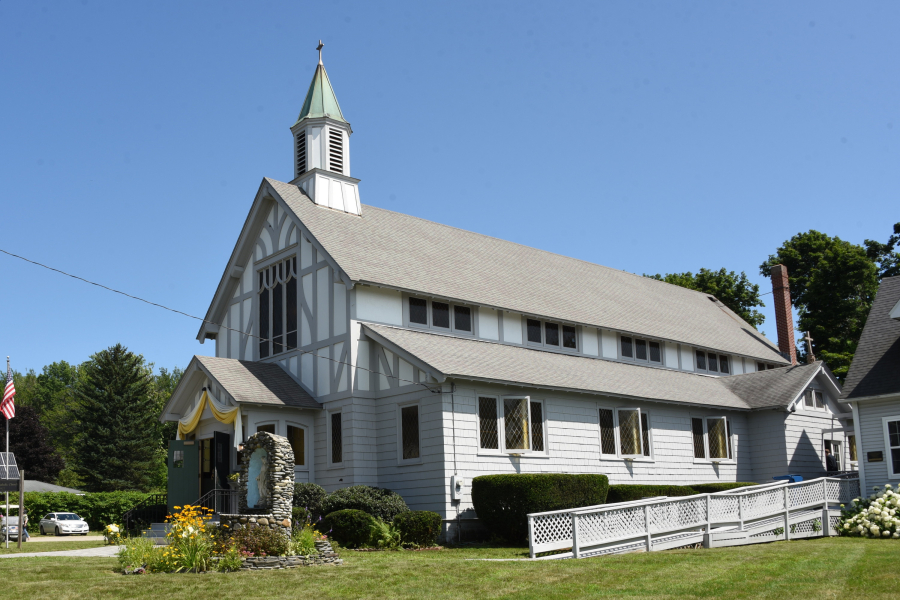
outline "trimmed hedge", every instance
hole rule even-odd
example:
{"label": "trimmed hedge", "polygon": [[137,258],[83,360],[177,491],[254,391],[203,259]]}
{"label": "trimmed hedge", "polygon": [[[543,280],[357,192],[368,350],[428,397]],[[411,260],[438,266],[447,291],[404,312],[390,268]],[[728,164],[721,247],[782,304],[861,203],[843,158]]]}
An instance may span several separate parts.
{"label": "trimmed hedge", "polygon": [[317,519],[324,514],[322,511],[322,505],[328,495],[323,487],[314,483],[295,483],[292,506],[304,508],[309,512],[312,519]]}
{"label": "trimmed hedge", "polygon": [[362,485],[357,485],[336,490],[327,496],[321,505],[322,514],[327,515],[337,511],[351,509],[360,510],[387,523],[389,523],[399,514],[410,510],[401,496],[391,490]]}
{"label": "trimmed hedge", "polygon": [[690,487],[698,493],[714,493],[743,487],[759,485],[759,484],[752,482],[736,482],[732,483],[718,483],[692,484]]}
{"label": "trimmed hedge", "polygon": [[676,497],[693,495],[699,493],[689,486],[671,485],[651,485],[629,484],[610,485],[606,503],[615,503],[639,500],[645,498],[660,496]]}
{"label": "trimmed hedge", "polygon": [[66,492],[25,492],[25,506],[29,514],[29,520],[35,524],[49,512],[73,512],[79,515],[88,523],[91,530],[100,530],[108,524],[115,523],[121,525],[121,519],[123,514],[147,498],[148,494],[141,492],[133,492],[118,491],[114,492],[106,492],[88,493],[82,496]]}
{"label": "trimmed hedge", "polygon": [[512,543],[521,544],[527,540],[527,514],[532,513],[603,504],[607,501],[608,477],[598,474],[501,474],[475,477],[472,481],[472,501],[479,520],[495,535]]}
{"label": "trimmed hedge", "polygon": [[377,522],[375,518],[364,511],[353,509],[345,509],[330,513],[324,517],[322,524],[324,532],[343,546],[354,548],[366,546],[369,542]]}
{"label": "trimmed hedge", "polygon": [[420,547],[431,547],[436,545],[441,532],[442,520],[438,513],[429,511],[409,511],[397,515],[393,521],[393,525],[400,531],[402,542],[416,545]]}
{"label": "trimmed hedge", "polygon": [[718,492],[757,484],[750,482],[739,482],[737,483],[719,483],[693,484],[688,486],[676,485],[656,485],[624,484],[610,486],[607,498],[607,503],[612,503],[632,501],[659,496],[676,497]]}

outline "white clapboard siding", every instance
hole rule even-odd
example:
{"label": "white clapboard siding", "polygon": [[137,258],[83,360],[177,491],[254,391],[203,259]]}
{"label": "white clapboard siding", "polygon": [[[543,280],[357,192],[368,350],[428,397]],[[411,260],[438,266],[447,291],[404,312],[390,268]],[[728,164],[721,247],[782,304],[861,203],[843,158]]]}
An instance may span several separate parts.
{"label": "white clapboard siding", "polygon": [[[865,473],[865,479],[868,489],[866,493],[870,493],[873,486],[882,486],[888,482],[897,487],[899,479],[889,479],[888,463],[886,461],[890,460],[890,454],[886,448],[882,418],[900,415],[900,399],[884,400],[863,401],[858,403],[859,427],[861,440],[857,440],[857,455]],[[884,460],[880,462],[867,462],[867,452],[879,451],[883,453]]]}

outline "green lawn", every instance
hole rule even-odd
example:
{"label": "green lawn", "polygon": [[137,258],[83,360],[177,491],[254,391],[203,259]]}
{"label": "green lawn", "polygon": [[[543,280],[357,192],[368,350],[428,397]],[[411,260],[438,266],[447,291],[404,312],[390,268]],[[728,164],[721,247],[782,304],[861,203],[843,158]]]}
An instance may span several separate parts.
{"label": "green lawn", "polygon": [[9,550],[6,549],[4,540],[0,545],[0,554],[16,553],[21,552],[26,553],[68,550],[74,550],[88,548],[101,547],[105,543],[101,541],[89,541],[83,540],[38,542],[40,543],[24,542],[20,551],[17,547],[17,542],[10,540],[9,546]]}
{"label": "green lawn", "polygon": [[565,599],[582,597],[689,598],[867,598],[897,598],[900,593],[900,543],[889,541],[846,538],[831,538],[708,550],[680,550],[589,559],[537,562],[500,562],[465,560],[469,558],[498,558],[522,556],[523,549],[454,549],[436,552],[364,553],[341,551],[345,566],[228,574],[123,576],[114,572],[115,559],[45,558],[4,559],[0,564],[5,597],[14,598],[119,598],[158,597],[235,599],[258,598],[466,598]]}

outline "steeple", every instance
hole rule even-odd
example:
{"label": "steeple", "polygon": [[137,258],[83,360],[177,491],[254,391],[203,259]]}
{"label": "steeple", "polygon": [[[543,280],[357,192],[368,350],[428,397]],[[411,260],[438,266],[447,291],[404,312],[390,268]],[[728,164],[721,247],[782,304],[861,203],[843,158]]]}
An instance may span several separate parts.
{"label": "steeple", "polygon": [[295,176],[293,183],[302,189],[316,204],[359,215],[360,208],[357,179],[350,177],[350,167],[349,138],[352,133],[350,125],[344,118],[322,60],[322,49],[324,45],[320,39],[318,47],[319,60],[298,118],[291,130],[294,136],[294,154]]}

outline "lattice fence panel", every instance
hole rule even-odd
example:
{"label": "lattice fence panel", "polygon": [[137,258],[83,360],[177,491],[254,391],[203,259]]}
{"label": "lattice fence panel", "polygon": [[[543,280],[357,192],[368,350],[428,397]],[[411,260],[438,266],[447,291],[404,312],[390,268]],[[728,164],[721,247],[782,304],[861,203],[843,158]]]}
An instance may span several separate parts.
{"label": "lattice fence panel", "polygon": [[827,497],[829,501],[840,501],[841,495],[842,481],[826,481],[827,491]]}
{"label": "lattice fence panel", "polygon": [[650,532],[668,531],[685,527],[694,526],[706,522],[706,498],[699,498],[662,504],[650,505],[649,509]]}
{"label": "lattice fence panel", "polygon": [[808,505],[814,503],[820,503],[824,501],[822,485],[822,481],[812,481],[812,482],[796,485],[789,488],[789,493],[790,507],[795,507]]}
{"label": "lattice fence panel", "polygon": [[832,531],[836,533],[838,530],[838,528],[841,517],[836,515],[829,516],[829,522],[830,528],[829,535]]}
{"label": "lattice fence panel", "polygon": [[532,542],[535,546],[568,540],[572,540],[572,519],[570,513],[557,513],[559,514],[544,515],[533,517],[533,524],[534,538]]}
{"label": "lattice fence panel", "polygon": [[816,518],[791,525],[791,534],[814,533],[821,533],[822,529],[822,525],[821,518]]}
{"label": "lattice fence panel", "polygon": [[784,492],[782,488],[778,488],[771,490],[763,491],[744,496],[743,505],[743,519],[750,519],[767,515],[780,510],[784,509]]}
{"label": "lattice fence panel", "polygon": [[618,510],[583,515],[579,515],[579,545],[587,545],[615,537],[616,538],[642,534],[646,533],[643,507],[632,507]]}
{"label": "lattice fence panel", "polygon": [[710,521],[717,522],[738,521],[738,510],[739,498],[736,496],[710,496]]}
{"label": "lattice fence panel", "polygon": [[[838,481],[829,481],[829,499],[843,503],[848,503],[861,495],[860,484],[859,479],[845,479]],[[832,497],[832,485],[837,486],[839,491],[837,492],[836,497]]]}

